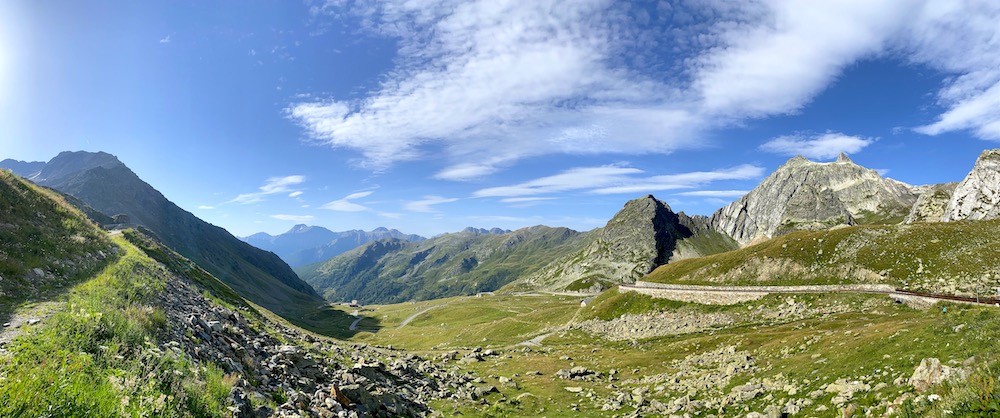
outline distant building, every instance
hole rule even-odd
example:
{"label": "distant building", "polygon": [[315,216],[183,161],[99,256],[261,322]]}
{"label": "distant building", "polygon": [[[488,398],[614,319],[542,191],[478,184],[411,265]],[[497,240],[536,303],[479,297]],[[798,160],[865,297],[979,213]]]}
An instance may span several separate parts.
{"label": "distant building", "polygon": [[358,302],[358,300],[352,300],[350,304],[348,305],[351,307],[358,307],[361,305]]}
{"label": "distant building", "polygon": [[582,306],[580,307],[585,307],[589,305],[593,300],[594,299],[593,297],[589,297],[582,300],[580,304]]}

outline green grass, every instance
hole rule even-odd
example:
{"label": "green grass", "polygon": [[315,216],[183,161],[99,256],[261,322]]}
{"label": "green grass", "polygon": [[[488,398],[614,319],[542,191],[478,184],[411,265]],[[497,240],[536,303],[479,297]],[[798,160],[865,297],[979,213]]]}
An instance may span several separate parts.
{"label": "green grass", "polygon": [[124,239],[117,239],[122,256],[92,280],[75,287],[68,295],[65,305],[35,329],[15,340],[10,357],[0,362],[0,416],[221,416],[227,413],[223,405],[233,381],[214,366],[197,364],[184,357],[157,349],[158,338],[166,327],[166,315],[155,303],[170,273]]}
{"label": "green grass", "polygon": [[[1000,311],[992,308],[950,304],[946,315],[938,307],[922,311],[894,303],[889,297],[868,295],[771,295],[759,300],[728,306],[711,306],[663,300],[628,292],[608,290],[581,309],[578,298],[551,296],[462,297],[431,301],[369,307],[363,314],[380,320],[380,331],[355,334],[352,340],[392,346],[430,356],[457,349],[461,352],[476,346],[501,349],[501,354],[482,362],[458,365],[501,390],[479,405],[440,399],[432,404],[446,415],[579,417],[625,415],[633,411],[627,405],[618,411],[603,411],[587,397],[565,391],[566,386],[579,386],[599,397],[609,397],[617,390],[628,392],[645,385],[629,381],[653,375],[677,372],[677,361],[732,345],[754,357],[754,371],[738,374],[712,397],[722,397],[737,385],[765,379],[785,379],[797,383],[799,399],[839,379],[856,380],[866,378],[873,390],[856,394],[852,402],[878,416],[884,411],[873,406],[914,390],[905,383],[923,358],[934,357],[953,366],[975,356],[978,380],[933,388],[945,401],[932,404],[906,403],[910,416],[940,416],[945,409],[976,412],[998,399],[994,371],[999,348],[992,342],[1000,332]],[[559,328],[566,323],[592,319],[609,320],[623,315],[661,312],[720,313],[734,317],[734,323],[721,329],[631,341],[609,341],[579,330]],[[613,381],[568,381],[554,377],[557,370],[580,366],[605,373],[615,369],[619,376]],[[722,416],[744,416],[751,411],[763,412],[766,406],[791,396],[770,391],[771,398],[763,396],[745,403],[747,408],[729,408]],[[788,304],[789,297],[817,312],[803,317],[769,318],[762,314]],[[835,394],[825,392],[798,416],[840,416],[840,411],[829,404]],[[668,402],[686,394],[667,391],[657,394],[650,384],[650,399]],[[526,350],[516,343],[547,333],[541,346]],[[513,378],[518,387],[505,386],[498,380],[501,376]],[[432,307],[402,328],[398,327],[406,318]],[[821,404],[831,408],[823,412],[817,409]],[[540,371],[541,375],[529,375],[528,371]]]}
{"label": "green grass", "polygon": [[[67,287],[93,275],[107,264],[110,259],[99,259],[95,257],[101,250],[110,258],[111,243],[100,229],[58,195],[50,190],[35,186],[4,170],[0,170],[0,212],[3,216],[0,220],[0,322],[6,322],[12,312],[18,307],[32,299],[36,299],[62,291]],[[45,277],[37,277],[31,272],[34,268],[45,271]]]}
{"label": "green grass", "polygon": [[658,268],[647,277],[649,281],[668,283],[744,285],[787,285],[855,283],[884,283],[931,291],[949,290],[969,294],[1000,284],[1000,220],[901,225],[868,225],[821,231],[798,231],[738,250],[696,259],[681,260]]}

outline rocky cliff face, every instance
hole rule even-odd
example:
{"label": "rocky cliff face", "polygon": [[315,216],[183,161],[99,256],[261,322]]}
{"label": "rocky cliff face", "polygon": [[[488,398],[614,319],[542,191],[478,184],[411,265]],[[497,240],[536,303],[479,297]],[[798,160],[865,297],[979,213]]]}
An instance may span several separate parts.
{"label": "rocky cliff face", "polygon": [[710,221],[714,229],[732,237],[742,245],[758,239],[769,238],[789,231],[803,229],[822,229],[841,224],[901,221],[917,199],[917,194],[912,186],[890,179],[883,178],[876,172],[853,163],[846,155],[842,154],[837,161],[828,163],[812,162],[800,156],[792,158],[745,196],[713,214]]}
{"label": "rocky cliff face", "polygon": [[[520,281],[519,285],[528,288],[542,288],[577,291],[598,291],[612,284],[633,282],[658,266],[666,263],[676,255],[701,255],[702,250],[711,246],[690,241],[699,229],[708,230],[706,218],[675,214],[667,204],[649,195],[629,202],[602,228],[591,232],[589,243],[582,249],[549,265],[536,274]],[[728,238],[719,236],[718,246],[730,249],[734,246]]]}
{"label": "rocky cliff face", "polygon": [[946,221],[965,220],[977,220],[994,219],[1000,217],[1000,149],[985,150],[978,159],[973,169],[968,175],[956,188],[944,212],[942,220]]}
{"label": "rocky cliff face", "polygon": [[953,182],[926,187],[926,190],[920,194],[916,202],[911,209],[904,222],[908,224],[919,222],[935,222],[942,221],[946,210],[958,183]]}

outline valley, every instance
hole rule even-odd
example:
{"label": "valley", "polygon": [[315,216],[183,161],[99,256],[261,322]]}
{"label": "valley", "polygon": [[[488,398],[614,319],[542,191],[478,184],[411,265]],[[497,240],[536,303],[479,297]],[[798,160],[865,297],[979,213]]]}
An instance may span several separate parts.
{"label": "valley", "polygon": [[[89,203],[140,212],[138,205],[116,206],[113,198],[86,190],[115,190],[88,179],[112,168],[129,174],[117,159],[106,154],[62,154],[49,164],[6,164],[74,179],[65,196],[3,171],[0,205],[7,211],[0,232],[4,328],[0,337],[0,416],[33,416],[55,407],[56,415],[281,416],[552,416],[780,417],[785,416],[987,416],[999,411],[1000,388],[993,383],[1000,364],[1000,307],[967,300],[993,300],[1000,285],[1000,220],[991,215],[995,204],[989,179],[995,152],[986,151],[965,181],[954,186],[917,188],[885,179],[843,157],[829,164],[792,159],[734,205],[743,206],[735,219],[730,205],[710,217],[679,214],[651,195],[629,201],[604,227],[586,232],[539,226],[510,231],[471,228],[425,239],[382,228],[371,234],[387,234],[327,260],[298,268],[299,280],[276,254],[248,246],[191,216],[128,214],[134,224],[95,224],[123,216],[101,214]],[[297,225],[281,241],[287,257],[351,236]],[[189,243],[220,239],[208,248],[237,248],[185,256]],[[159,196],[133,175],[121,175],[143,195]],[[873,207],[857,198],[869,192],[889,196]],[[793,191],[787,190],[786,176],[800,176]],[[169,225],[189,226],[182,238]],[[320,233],[299,243],[297,234]]]}

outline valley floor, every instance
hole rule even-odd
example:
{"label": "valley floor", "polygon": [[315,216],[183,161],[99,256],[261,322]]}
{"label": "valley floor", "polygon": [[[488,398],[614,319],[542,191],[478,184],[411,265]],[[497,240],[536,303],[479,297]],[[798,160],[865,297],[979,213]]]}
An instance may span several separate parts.
{"label": "valley floor", "polygon": [[726,306],[694,304],[657,299],[635,293],[610,290],[583,307],[580,297],[554,295],[467,297],[365,308],[359,330],[377,324],[378,332],[357,332],[351,340],[408,351],[471,371],[488,390],[484,398],[473,404],[444,400],[431,403],[443,412],[483,416],[780,416],[784,413],[793,416],[935,416],[999,410],[987,401],[996,395],[996,386],[982,386],[995,377],[998,349],[993,341],[1000,332],[1000,312],[996,308],[946,303],[923,309],[912,308],[883,295],[847,294],[774,294]]}

